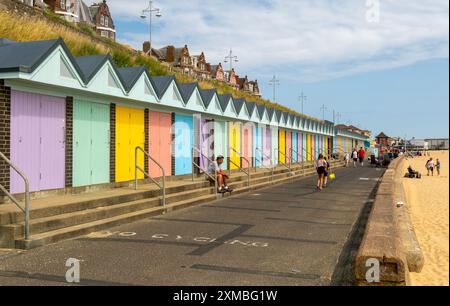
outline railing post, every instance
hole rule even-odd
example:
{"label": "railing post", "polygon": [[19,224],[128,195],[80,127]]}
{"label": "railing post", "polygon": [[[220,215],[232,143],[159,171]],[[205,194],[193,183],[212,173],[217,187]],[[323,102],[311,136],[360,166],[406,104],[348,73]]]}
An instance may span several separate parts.
{"label": "railing post", "polygon": [[194,182],[194,177],[195,165],[194,167],[195,160],[194,155],[195,155],[194,153],[195,151],[193,147],[191,151],[192,159],[192,163],[191,165],[192,169],[191,173],[192,171],[192,182]]}
{"label": "railing post", "polygon": [[215,182],[214,187],[214,192],[216,196],[216,198],[220,197],[218,195],[218,190],[219,186],[218,185],[217,172],[218,168],[217,170],[214,163],[215,174],[214,172],[214,179],[215,177],[214,182]]}
{"label": "railing post", "polygon": [[23,179],[25,180],[25,240],[30,240],[30,210],[29,212],[30,206],[30,200],[29,187],[29,183],[27,178]]}
{"label": "railing post", "polygon": [[251,173],[250,172],[251,166],[250,168],[250,163],[251,162],[247,161],[248,165],[248,187],[250,188]]}
{"label": "railing post", "polygon": [[165,207],[166,203],[166,184],[165,173],[164,169],[162,169],[163,175],[163,185],[162,183],[163,187],[162,190],[163,195],[162,196],[162,206]]}
{"label": "railing post", "polygon": [[135,160],[134,171],[134,175],[135,179],[134,180],[135,190],[139,189],[138,188],[137,171],[137,159],[138,151],[138,147],[136,147],[135,150]]}

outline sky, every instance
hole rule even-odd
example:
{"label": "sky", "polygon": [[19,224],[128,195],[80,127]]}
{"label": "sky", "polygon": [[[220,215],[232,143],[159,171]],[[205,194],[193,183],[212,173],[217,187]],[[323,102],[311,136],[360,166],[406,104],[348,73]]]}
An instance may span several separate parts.
{"label": "sky", "polygon": [[[153,20],[153,46],[157,48],[169,45],[181,46],[188,45],[191,54],[205,53],[208,62],[214,64],[223,63],[231,48],[240,61],[233,64],[239,75],[258,80],[263,97],[273,101],[273,87],[268,84],[275,74],[280,83],[276,88],[276,102],[296,110],[302,110],[298,98],[302,91],[307,98],[303,111],[308,115],[333,121],[333,112],[341,116],[334,116],[336,123],[352,124],[371,131],[375,135],[382,131],[391,136],[398,136],[412,138],[449,137],[449,1],[445,0],[244,0],[155,0],[154,5],[160,8],[163,16]],[[140,19],[141,11],[149,5],[147,0],[107,0],[116,25],[118,41],[139,49],[149,36],[148,20]]]}

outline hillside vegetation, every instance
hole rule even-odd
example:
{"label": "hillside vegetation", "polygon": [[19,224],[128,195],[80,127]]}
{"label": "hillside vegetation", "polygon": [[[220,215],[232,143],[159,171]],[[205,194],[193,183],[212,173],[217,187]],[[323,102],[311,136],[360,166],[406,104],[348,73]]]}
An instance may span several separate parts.
{"label": "hillside vegetation", "polygon": [[111,54],[115,62],[118,67],[146,66],[152,75],[167,75],[174,74],[179,82],[185,83],[190,82],[198,82],[202,89],[207,89],[214,88],[221,94],[230,93],[236,98],[242,98],[272,107],[289,113],[319,121],[320,120],[303,115],[281,105],[273,103],[269,101],[235,89],[228,85],[214,80],[203,81],[199,81],[182,74],[175,73],[171,73],[168,68],[153,58],[145,55],[129,47],[98,36],[86,25],[81,24],[75,25],[68,22],[53,13],[46,11],[42,13],[30,14],[21,14],[17,11],[3,9],[0,13],[0,37],[18,41],[26,41],[41,40],[63,38],[69,49],[74,56],[82,56],[102,54]]}

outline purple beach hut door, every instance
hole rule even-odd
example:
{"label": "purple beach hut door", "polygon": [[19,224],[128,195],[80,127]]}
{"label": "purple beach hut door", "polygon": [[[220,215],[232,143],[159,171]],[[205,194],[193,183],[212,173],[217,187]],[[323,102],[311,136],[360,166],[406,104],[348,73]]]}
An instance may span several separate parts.
{"label": "purple beach hut door", "polygon": [[[12,91],[11,98],[11,161],[21,169],[27,176],[30,182],[30,191],[34,191],[64,188],[65,184],[65,100],[60,98],[16,91]],[[24,192],[24,184],[22,179],[13,171],[11,171],[11,193],[19,193]]]}

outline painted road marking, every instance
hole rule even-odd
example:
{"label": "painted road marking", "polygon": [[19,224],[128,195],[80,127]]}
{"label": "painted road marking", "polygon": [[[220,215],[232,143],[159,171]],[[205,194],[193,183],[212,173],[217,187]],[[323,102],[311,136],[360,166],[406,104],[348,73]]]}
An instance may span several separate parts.
{"label": "painted road marking", "polygon": [[378,181],[381,179],[379,178],[360,178],[361,181]]}
{"label": "painted road marking", "polygon": [[135,235],[137,234],[134,232],[123,232],[119,233],[119,236],[126,237],[136,236]]}
{"label": "painted road marking", "polygon": [[179,235],[161,234],[155,234],[150,238],[161,240],[169,240],[174,239],[177,241],[183,240],[184,241],[190,241],[202,243],[207,244],[219,244],[236,245],[240,246],[261,247],[268,247],[269,243],[265,242],[249,241],[245,241],[237,239],[223,240],[219,238],[208,237],[202,236],[195,237],[193,238]]}

